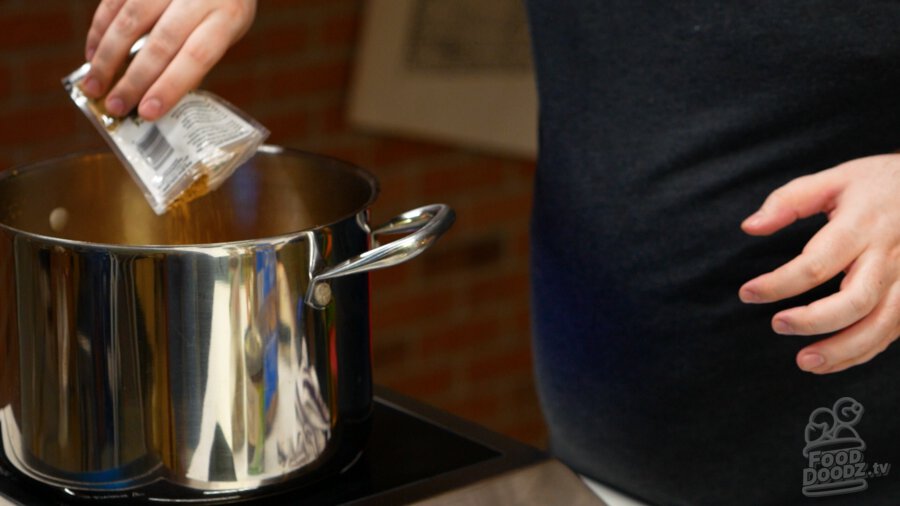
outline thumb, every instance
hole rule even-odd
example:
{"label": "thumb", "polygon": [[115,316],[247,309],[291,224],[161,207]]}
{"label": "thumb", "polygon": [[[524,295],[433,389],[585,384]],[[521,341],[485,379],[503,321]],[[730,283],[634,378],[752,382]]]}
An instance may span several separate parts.
{"label": "thumb", "polygon": [[821,212],[827,213],[834,209],[836,198],[844,187],[843,175],[836,167],[818,173],[797,178],[777,189],[768,196],[759,210],[743,221],[741,228],[750,235],[769,235],[791,224],[799,219],[805,218]]}

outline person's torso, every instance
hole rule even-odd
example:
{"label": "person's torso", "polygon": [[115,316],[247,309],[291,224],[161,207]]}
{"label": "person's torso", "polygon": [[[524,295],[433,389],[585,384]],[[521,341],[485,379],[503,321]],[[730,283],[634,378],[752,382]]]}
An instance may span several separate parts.
{"label": "person's torso", "polygon": [[[542,398],[551,423],[555,448],[575,466],[617,486],[647,488],[646,497],[678,496],[670,504],[711,504],[760,480],[773,479],[766,492],[746,492],[746,504],[759,504],[785,493],[801,502],[803,430],[811,409],[854,394],[868,408],[872,446],[900,461],[900,434],[889,430],[900,405],[890,386],[900,379],[900,355],[896,346],[867,366],[825,378],[798,371],[794,355],[810,339],[776,336],[768,325],[776,310],[810,301],[809,296],[769,306],[745,306],[736,298],[739,285],[795,256],[824,219],[808,219],[770,238],[748,238],[738,226],[772,190],[792,179],[858,157],[895,150],[900,142],[900,2],[798,1],[725,2],[579,1],[529,0],[540,101],[541,140],[532,232],[536,358]],[[870,494],[894,482],[872,480]]]}

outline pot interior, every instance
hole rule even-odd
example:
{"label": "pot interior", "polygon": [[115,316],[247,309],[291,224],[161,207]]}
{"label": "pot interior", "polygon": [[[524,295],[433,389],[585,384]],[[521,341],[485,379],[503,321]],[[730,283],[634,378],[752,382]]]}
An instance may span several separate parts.
{"label": "pot interior", "polygon": [[7,172],[0,180],[0,223],[30,233],[92,243],[139,246],[203,244],[250,240],[290,234],[335,223],[356,214],[370,205],[377,194],[377,183],[369,173],[343,162],[305,153],[267,147],[240,168],[217,190],[160,216],[154,213],[137,184],[113,154],[101,153],[68,157],[44,162],[16,171]]}

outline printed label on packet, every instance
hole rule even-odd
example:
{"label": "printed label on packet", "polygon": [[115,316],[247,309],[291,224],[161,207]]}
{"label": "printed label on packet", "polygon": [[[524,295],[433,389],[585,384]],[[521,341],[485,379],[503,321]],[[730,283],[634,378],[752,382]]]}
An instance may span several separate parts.
{"label": "printed label on packet", "polygon": [[100,102],[87,99],[78,86],[90,68],[88,63],[62,81],[74,102],[94,124],[139,185],[156,213],[163,214],[177,202],[187,202],[217,188],[243,163],[253,155],[268,135],[268,130],[214,94],[199,90],[191,92],[181,99],[166,115],[154,122],[145,121],[135,115],[117,118],[107,115]]}

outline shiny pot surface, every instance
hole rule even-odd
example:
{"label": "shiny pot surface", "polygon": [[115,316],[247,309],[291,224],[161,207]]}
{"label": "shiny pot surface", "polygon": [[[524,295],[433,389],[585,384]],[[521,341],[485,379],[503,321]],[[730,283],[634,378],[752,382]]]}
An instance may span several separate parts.
{"label": "shiny pot surface", "polygon": [[[263,494],[287,484],[297,485],[339,472],[356,458],[363,447],[372,408],[367,276],[357,274],[408,260],[430,246],[453,222],[453,210],[438,204],[412,210],[371,231],[367,211],[377,195],[377,183],[369,173],[335,160],[267,146],[218,190],[173,213],[156,216],[118,161],[110,154],[79,155],[45,162],[0,176],[0,424],[4,463],[30,478],[76,495],[166,499],[219,500]],[[378,237],[384,233],[407,235],[378,247]]]}

